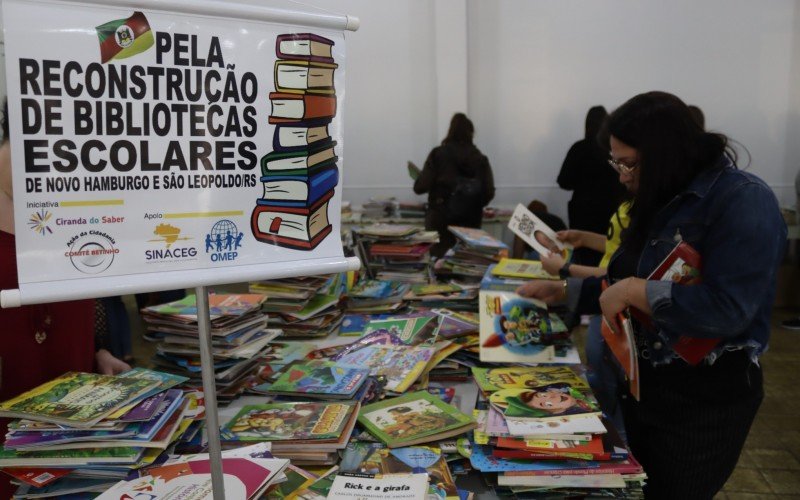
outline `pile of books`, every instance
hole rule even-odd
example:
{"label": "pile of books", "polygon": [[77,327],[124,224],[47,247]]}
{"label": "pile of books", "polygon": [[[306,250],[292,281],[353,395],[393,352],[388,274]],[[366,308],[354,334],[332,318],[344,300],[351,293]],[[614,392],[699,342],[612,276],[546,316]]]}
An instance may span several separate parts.
{"label": "pile of books", "polygon": [[430,270],[430,248],[438,239],[437,233],[432,231],[421,231],[418,226],[397,224],[374,224],[353,229],[353,240],[356,245],[356,250],[366,268],[367,276],[375,279],[399,281],[410,283],[428,283],[433,279]]}
{"label": "pile of books", "polygon": [[452,226],[448,226],[449,231],[455,235],[457,239],[456,245],[447,251],[444,256],[435,263],[434,270],[438,278],[455,279],[460,281],[477,282],[483,277],[489,265],[497,263],[503,258],[508,256],[509,250],[507,245],[481,229]]}
{"label": "pile of books", "polygon": [[568,496],[582,492],[606,496],[641,496],[641,489],[646,478],[641,467],[630,453],[614,428],[604,420],[581,369],[567,366],[537,367],[473,368],[473,376],[482,393],[483,401],[476,413],[478,423],[471,458],[472,466],[485,473],[497,473],[497,484],[500,489],[508,489],[514,494],[536,491],[553,495]]}
{"label": "pile of books", "polygon": [[20,485],[17,495],[60,496],[70,493],[101,492],[131,473],[155,463],[167,448],[182,439],[191,439],[198,431],[203,415],[198,393],[184,391],[174,387],[185,382],[187,378],[138,368],[117,376],[112,376],[75,372],[67,373],[13,399],[0,403],[0,416],[13,418],[0,453],[0,468]]}
{"label": "pile of books", "polygon": [[499,263],[490,265],[486,270],[481,280],[480,286],[481,290],[503,291],[513,292],[520,286],[533,279],[558,280],[560,277],[551,275],[544,270],[540,261],[533,260],[502,258]]}
{"label": "pile of books", "polygon": [[269,314],[268,327],[282,330],[282,338],[304,339],[325,337],[336,331],[341,323],[343,311],[340,302],[342,294],[347,287],[348,276],[345,272],[332,275],[311,276],[264,281],[249,284],[250,292],[264,293],[267,298],[262,307],[262,311]]}
{"label": "pile of books", "polygon": [[409,285],[401,282],[382,280],[364,279],[357,283],[347,293],[347,300],[346,309],[348,313],[375,314],[388,313],[398,311],[404,307],[404,297],[409,289]]}
{"label": "pile of books", "polygon": [[[260,310],[267,296],[259,294],[220,294],[209,294],[210,332],[212,340],[212,351],[219,402],[228,402],[244,391],[244,382],[257,368],[259,358],[269,350],[269,342],[279,335],[280,331],[267,328],[267,315]],[[146,324],[146,338],[159,342],[153,362],[158,369],[188,377],[192,383],[199,385],[201,381],[201,370],[196,301],[194,294],[180,300],[141,309],[142,317]]]}

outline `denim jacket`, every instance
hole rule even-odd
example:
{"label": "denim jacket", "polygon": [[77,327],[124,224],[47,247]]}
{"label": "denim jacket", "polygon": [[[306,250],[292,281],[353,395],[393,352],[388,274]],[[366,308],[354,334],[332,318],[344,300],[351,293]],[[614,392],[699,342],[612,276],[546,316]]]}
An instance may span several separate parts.
{"label": "denim jacket", "polygon": [[[639,331],[638,340],[641,357],[656,365],[667,363],[679,358],[670,346],[682,335],[703,338],[720,338],[721,342],[705,359],[710,365],[725,350],[747,349],[754,362],[767,349],[770,332],[770,316],[775,294],[777,272],[787,245],[787,230],[773,192],[762,180],[751,174],[737,169],[726,156],[716,168],[701,172],[690,184],[686,190],[674,198],[655,216],[647,242],[639,258],[636,275],[644,279],[658,266],[680,240],[685,241],[701,254],[701,284],[681,285],[666,281],[647,281],[646,293],[656,331]],[[580,295],[597,293],[594,285],[585,282]]]}

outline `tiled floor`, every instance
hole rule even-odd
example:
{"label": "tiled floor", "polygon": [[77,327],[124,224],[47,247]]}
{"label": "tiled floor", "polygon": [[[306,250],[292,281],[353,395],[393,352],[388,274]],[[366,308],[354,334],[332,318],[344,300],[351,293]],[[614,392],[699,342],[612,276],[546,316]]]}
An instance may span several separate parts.
{"label": "tiled floor", "polygon": [[[721,493],[714,500],[731,500],[800,498],[800,331],[791,331],[780,328],[780,321],[796,316],[800,311],[775,309],[773,316],[773,328],[770,349],[762,358],[765,376],[765,399],[757,416],[736,469]],[[154,345],[141,339],[142,324],[131,297],[126,297],[125,301],[132,319],[134,356],[141,365],[146,366],[155,349]]]}

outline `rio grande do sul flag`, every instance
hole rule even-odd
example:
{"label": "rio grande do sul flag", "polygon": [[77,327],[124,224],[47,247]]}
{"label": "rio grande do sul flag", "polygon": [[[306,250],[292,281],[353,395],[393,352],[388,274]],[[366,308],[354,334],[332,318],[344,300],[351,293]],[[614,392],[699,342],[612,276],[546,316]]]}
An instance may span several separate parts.
{"label": "rio grande do sul flag", "polygon": [[143,52],[153,46],[154,42],[153,33],[146,17],[142,12],[137,11],[128,18],[110,21],[95,28],[99,39],[102,63],[117,59],[124,59]]}

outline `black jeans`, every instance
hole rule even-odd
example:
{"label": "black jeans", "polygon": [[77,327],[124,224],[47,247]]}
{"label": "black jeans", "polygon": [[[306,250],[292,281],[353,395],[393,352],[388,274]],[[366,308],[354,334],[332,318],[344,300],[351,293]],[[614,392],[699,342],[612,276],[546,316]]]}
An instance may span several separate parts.
{"label": "black jeans", "polygon": [[763,398],[763,381],[761,367],[752,363],[744,350],[724,353],[711,366],[704,363],[693,367],[679,361],[668,366],[654,368],[647,360],[639,358],[642,401],[638,402],[628,395],[622,404],[628,440],[634,457],[641,463],[648,477],[644,491],[646,498],[693,499],[711,499],[724,485],[735,467],[752,423]]}

